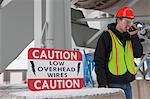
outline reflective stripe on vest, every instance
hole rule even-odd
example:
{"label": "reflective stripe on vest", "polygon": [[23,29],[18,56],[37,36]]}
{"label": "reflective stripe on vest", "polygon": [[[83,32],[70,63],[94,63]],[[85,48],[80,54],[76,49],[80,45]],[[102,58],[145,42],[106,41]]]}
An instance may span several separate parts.
{"label": "reflective stripe on vest", "polygon": [[110,54],[108,66],[110,72],[114,75],[122,75],[126,73],[127,71],[127,70],[132,74],[136,74],[136,69],[135,67],[133,53],[132,44],[130,40],[127,40],[126,43],[125,50],[123,46],[123,45],[113,32],[110,30],[108,30],[109,34],[111,35],[112,43],[112,50]]}

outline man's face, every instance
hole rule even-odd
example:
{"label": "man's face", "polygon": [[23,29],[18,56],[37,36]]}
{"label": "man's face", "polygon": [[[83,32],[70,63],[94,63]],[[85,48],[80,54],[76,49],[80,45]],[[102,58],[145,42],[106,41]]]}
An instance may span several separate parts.
{"label": "man's face", "polygon": [[126,18],[122,18],[124,19],[119,19],[118,22],[118,24],[122,32],[127,32],[129,29],[131,25],[132,25],[134,20],[132,19]]}

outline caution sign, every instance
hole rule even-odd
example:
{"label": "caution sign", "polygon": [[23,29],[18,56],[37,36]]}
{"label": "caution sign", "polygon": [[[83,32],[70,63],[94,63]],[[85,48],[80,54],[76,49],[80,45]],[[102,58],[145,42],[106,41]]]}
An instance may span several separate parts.
{"label": "caution sign", "polygon": [[82,88],[84,84],[83,79],[83,73],[82,58],[82,54],[78,51],[64,50],[46,49],[40,48],[30,48],[28,52],[28,88],[33,91],[46,90],[52,90],[71,89],[78,89]]}

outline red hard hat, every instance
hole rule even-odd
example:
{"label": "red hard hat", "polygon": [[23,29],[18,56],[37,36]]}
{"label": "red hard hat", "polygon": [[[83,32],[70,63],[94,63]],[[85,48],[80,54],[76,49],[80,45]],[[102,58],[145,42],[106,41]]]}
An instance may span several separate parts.
{"label": "red hard hat", "polygon": [[126,6],[122,8],[117,11],[116,16],[117,17],[125,17],[133,19],[134,18],[134,14],[133,10],[129,7]]}

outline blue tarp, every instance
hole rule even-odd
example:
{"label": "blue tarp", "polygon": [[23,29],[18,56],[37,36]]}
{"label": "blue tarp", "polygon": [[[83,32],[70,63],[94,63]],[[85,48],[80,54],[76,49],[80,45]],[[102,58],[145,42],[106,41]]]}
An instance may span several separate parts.
{"label": "blue tarp", "polygon": [[85,87],[90,86],[94,87],[94,82],[92,78],[91,74],[94,69],[95,65],[94,60],[94,55],[90,53],[91,54],[86,54],[85,51],[81,54],[83,55],[83,59],[84,73],[84,85]]}

